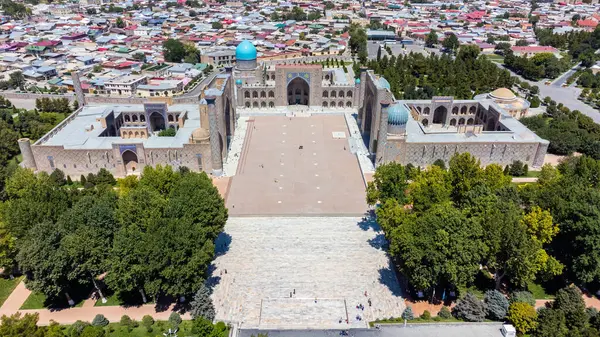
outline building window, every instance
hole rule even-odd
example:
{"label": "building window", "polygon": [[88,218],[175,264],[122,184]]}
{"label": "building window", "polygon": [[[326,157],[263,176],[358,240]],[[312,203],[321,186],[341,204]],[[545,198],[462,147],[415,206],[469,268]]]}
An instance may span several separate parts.
{"label": "building window", "polygon": [[346,96],[350,98],[354,95],[353,94],[351,90],[347,91],[347,92]]}
{"label": "building window", "polygon": [[48,156],[47,158],[49,162],[49,164],[52,170],[53,168],[54,170],[55,166],[53,156]]}
{"label": "building window", "polygon": [[323,96],[321,97],[325,98],[328,98],[328,92],[327,91],[323,91]]}
{"label": "building window", "polygon": [[326,108],[327,106],[328,108],[328,104],[325,100],[322,104],[322,106]]}
{"label": "building window", "polygon": [[268,96],[270,98],[274,98],[274,91],[269,91]]}
{"label": "building window", "polygon": [[244,94],[245,99],[246,98],[250,98],[250,94],[247,90]]}
{"label": "building window", "polygon": [[344,98],[344,91],[340,90],[338,95],[339,96],[337,97]]}
{"label": "building window", "polygon": [[254,98],[258,98],[258,92],[257,91],[253,91],[252,96]]}
{"label": "building window", "polygon": [[336,92],[335,91],[331,91],[330,97],[335,98],[336,96]]}
{"label": "building window", "polygon": [[246,108],[250,108],[250,102],[246,102],[245,104]]}
{"label": "building window", "polygon": [[261,91],[260,96],[262,98],[266,98],[266,92],[265,91]]}

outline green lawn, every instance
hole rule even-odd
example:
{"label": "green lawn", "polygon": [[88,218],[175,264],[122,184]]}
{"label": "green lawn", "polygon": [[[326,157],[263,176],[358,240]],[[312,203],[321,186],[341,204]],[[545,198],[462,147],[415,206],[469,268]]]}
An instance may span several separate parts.
{"label": "green lawn", "polygon": [[141,296],[138,292],[134,292],[122,295],[116,294],[118,293],[113,293],[109,290],[105,290],[104,295],[106,296],[107,302],[103,304],[100,298],[96,301],[95,306],[139,306],[145,304],[151,304],[155,303],[154,298],[148,298],[149,302],[143,303]]}
{"label": "green lawn", "polygon": [[528,285],[527,290],[532,293],[535,299],[553,299],[555,298],[554,294],[548,292],[542,285],[531,282]]}
{"label": "green lawn", "polygon": [[[65,308],[69,306],[66,302],[66,297],[63,302],[57,303],[51,303],[47,302],[46,296],[42,293],[32,292],[25,302],[23,304],[20,309],[24,310],[31,309],[57,308]],[[74,307],[81,307],[83,304],[83,299],[74,299],[76,303]]]}
{"label": "green lawn", "polygon": [[492,55],[486,55],[487,59],[493,62],[499,63],[502,64],[504,63],[504,57],[494,54],[490,54]]}
{"label": "green lawn", "polygon": [[94,306],[118,306],[122,305],[122,302],[121,302],[116,294],[112,294],[112,295],[106,297],[107,301],[106,303],[102,303],[101,299],[98,299],[95,304]]}
{"label": "green lawn", "polygon": [[0,308],[6,300],[19,283],[23,278],[24,277],[17,277],[11,280],[9,277],[3,278],[5,277],[0,277]]}

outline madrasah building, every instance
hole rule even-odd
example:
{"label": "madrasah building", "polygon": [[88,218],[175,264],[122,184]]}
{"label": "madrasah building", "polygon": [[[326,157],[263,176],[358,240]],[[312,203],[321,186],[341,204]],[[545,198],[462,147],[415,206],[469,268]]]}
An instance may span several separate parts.
{"label": "madrasah building", "polygon": [[[529,103],[503,88],[471,100],[456,100],[451,97],[434,97],[430,100],[395,100],[388,81],[363,67],[357,77],[341,68],[325,68],[319,64],[296,64],[288,61],[258,63],[256,47],[250,41],[243,41],[236,47],[236,65],[214,76],[197,97],[172,98],[162,102],[157,98],[136,104],[87,104],[77,73],[73,75],[75,94],[80,108],[33,144],[27,139],[20,139],[19,144],[23,157],[22,166],[49,173],[58,168],[71,177],[95,173],[102,167],[118,177],[139,173],[147,165],[185,166],[194,171],[205,171],[216,176],[222,175],[224,162],[227,157],[239,114],[280,115],[302,107],[305,114],[318,113],[353,114],[374,166],[392,161],[419,166],[429,165],[439,158],[447,162],[455,153],[470,152],[484,165],[495,163],[506,165],[519,160],[533,167],[542,166],[549,142],[537,136],[516,119],[527,112]],[[159,132],[168,128],[176,130],[173,137],[159,136]]]}

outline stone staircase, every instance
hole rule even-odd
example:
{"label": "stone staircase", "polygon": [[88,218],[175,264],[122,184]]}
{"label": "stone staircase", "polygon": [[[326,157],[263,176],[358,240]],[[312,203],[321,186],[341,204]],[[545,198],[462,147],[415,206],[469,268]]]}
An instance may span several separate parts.
{"label": "stone staircase", "polygon": [[[321,328],[339,328],[340,303],[345,302],[349,323],[344,326],[364,327],[367,321],[401,315],[404,308],[404,301],[400,294],[400,289],[385,251],[380,248],[381,232],[370,228],[362,229],[358,224],[361,218],[316,217],[306,218],[230,218],[224,231],[232,237],[228,252],[216,258],[214,262],[215,271],[212,275],[220,275],[221,279],[212,296],[216,308],[218,320],[239,321],[245,327],[259,327],[278,328],[287,326]],[[308,305],[316,298],[330,301],[318,306]],[[360,303],[364,306],[364,311],[356,308]],[[368,307],[368,298],[372,303],[373,307]],[[363,320],[356,320],[358,314]]]}

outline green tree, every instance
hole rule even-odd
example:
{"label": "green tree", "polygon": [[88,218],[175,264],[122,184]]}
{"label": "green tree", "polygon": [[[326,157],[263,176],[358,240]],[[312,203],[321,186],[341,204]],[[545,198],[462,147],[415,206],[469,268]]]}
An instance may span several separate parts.
{"label": "green tree", "polygon": [[37,325],[39,315],[38,313],[21,315],[22,314],[18,312],[10,316],[3,315],[1,319],[0,330],[0,336],[7,337],[17,337],[28,336],[43,337],[43,331],[40,331]]}
{"label": "green tree", "polygon": [[443,48],[447,51],[454,53],[458,50],[460,43],[456,35],[451,33],[450,35],[446,36],[442,43]]}
{"label": "green tree", "polygon": [[438,45],[438,37],[435,31],[433,30],[431,30],[427,35],[425,41],[425,45],[430,48],[433,48],[437,43]]}
{"label": "green tree", "polygon": [[511,304],[514,303],[521,302],[526,303],[532,306],[536,305],[535,304],[535,299],[532,293],[527,291],[516,291],[511,294],[509,300]]}
{"label": "green tree", "polygon": [[104,168],[101,168],[96,176],[95,181],[95,185],[103,185],[114,186],[116,185],[116,181],[114,177],[109,171]]}
{"label": "green tree", "polygon": [[398,264],[399,269],[416,289],[425,290],[440,284],[451,284],[462,286],[471,282],[478,271],[484,248],[481,243],[482,232],[478,224],[467,221],[464,213],[446,203],[433,206],[428,210],[417,215],[413,213],[404,217],[403,221],[388,237],[390,241],[390,252]]}
{"label": "green tree", "polygon": [[520,302],[516,302],[509,306],[507,318],[514,325],[516,329],[520,334],[524,334],[530,331],[535,329],[537,325],[537,314],[533,306],[526,303]]}
{"label": "green tree", "polygon": [[193,319],[200,317],[204,318],[211,321],[214,320],[215,315],[215,311],[214,306],[210,297],[210,290],[203,284],[198,290],[194,296],[193,301],[189,304],[191,305],[190,312]]}
{"label": "green tree", "polygon": [[152,325],[153,326],[155,322],[152,316],[148,315],[144,315],[142,319],[142,324],[149,333],[153,331]]}
{"label": "green tree", "polygon": [[107,326],[109,323],[108,319],[103,315],[101,314],[97,314],[92,321],[92,326],[96,326],[101,327]]}
{"label": "green tree", "polygon": [[413,209],[416,211],[424,211],[435,205],[449,201],[452,190],[451,182],[449,173],[438,166],[431,166],[416,177],[408,188],[409,192],[409,198],[413,205]]}
{"label": "green tree", "polygon": [[66,181],[64,173],[59,169],[55,169],[50,175],[50,180],[57,186],[62,186],[66,184]]}
{"label": "green tree", "polygon": [[485,319],[486,313],[486,307],[484,303],[478,299],[475,295],[471,293],[467,293],[456,305],[453,309],[453,313],[455,317],[469,322],[481,322]]}
{"label": "green tree", "polygon": [[173,39],[168,39],[162,44],[163,50],[163,54],[165,61],[170,62],[175,62],[179,63],[185,58],[186,54],[185,46],[181,41]]}
{"label": "green tree", "polygon": [[410,320],[414,319],[414,315],[411,306],[406,306],[405,310],[403,312],[401,317],[406,320]]}
{"label": "green tree", "polygon": [[181,317],[178,313],[174,312],[173,311],[170,315],[168,320],[170,324],[173,329],[177,330],[182,321]]}
{"label": "green tree", "polygon": [[217,21],[214,22],[213,21],[211,25],[213,29],[222,29],[223,27],[222,23]]}
{"label": "green tree", "polygon": [[74,282],[85,285],[92,284],[103,298],[102,291],[96,281],[96,277],[105,272],[107,268],[106,264],[110,251],[106,248],[112,246],[114,233],[120,228],[115,216],[116,195],[111,190],[98,195],[85,195],[67,212],[58,220],[57,227],[64,233],[61,242],[61,249],[68,258],[68,279]]}
{"label": "green tree", "polygon": [[124,28],[126,27],[126,23],[124,21],[121,17],[118,17],[116,20],[116,24],[117,28]]}
{"label": "green tree", "polygon": [[384,202],[388,199],[394,199],[403,204],[407,199],[405,193],[408,184],[404,166],[393,162],[381,165],[379,165],[373,177],[373,182],[369,182],[367,189],[367,201],[370,205],[374,205],[377,201]]}
{"label": "green tree", "polygon": [[25,79],[21,71],[17,71],[9,74],[9,82],[12,87],[14,87],[18,88],[23,87],[25,83]]}
{"label": "green tree", "polygon": [[537,325],[534,331],[530,334],[534,337],[564,337],[568,336],[569,331],[566,325],[566,321],[565,316],[563,312],[559,310],[555,310],[551,308],[541,308],[538,312]]}
{"label": "green tree", "polygon": [[20,245],[20,249],[17,256],[17,260],[21,270],[29,276],[26,280],[27,287],[31,290],[41,292],[51,299],[56,299],[60,296],[66,295],[69,300],[68,291],[73,288],[74,283],[69,280],[68,258],[60,248],[62,234],[57,231],[54,224],[50,222],[43,222],[34,226]]}
{"label": "green tree", "polygon": [[583,300],[581,291],[577,288],[572,286],[558,290],[555,300],[552,304],[552,309],[561,311],[564,314],[567,328],[572,331],[582,330],[587,324],[587,316],[585,310],[586,309],[584,300]]}
{"label": "green tree", "polygon": [[455,203],[460,204],[465,201],[466,194],[476,185],[481,182],[483,172],[481,168],[480,161],[469,153],[455,154],[450,160],[449,169],[451,184],[453,186],[452,197]]}
{"label": "green tree", "polygon": [[485,294],[484,300],[486,304],[487,310],[487,317],[492,320],[501,321],[505,318],[509,306],[509,302],[507,298],[500,292],[496,290],[488,290]]}

